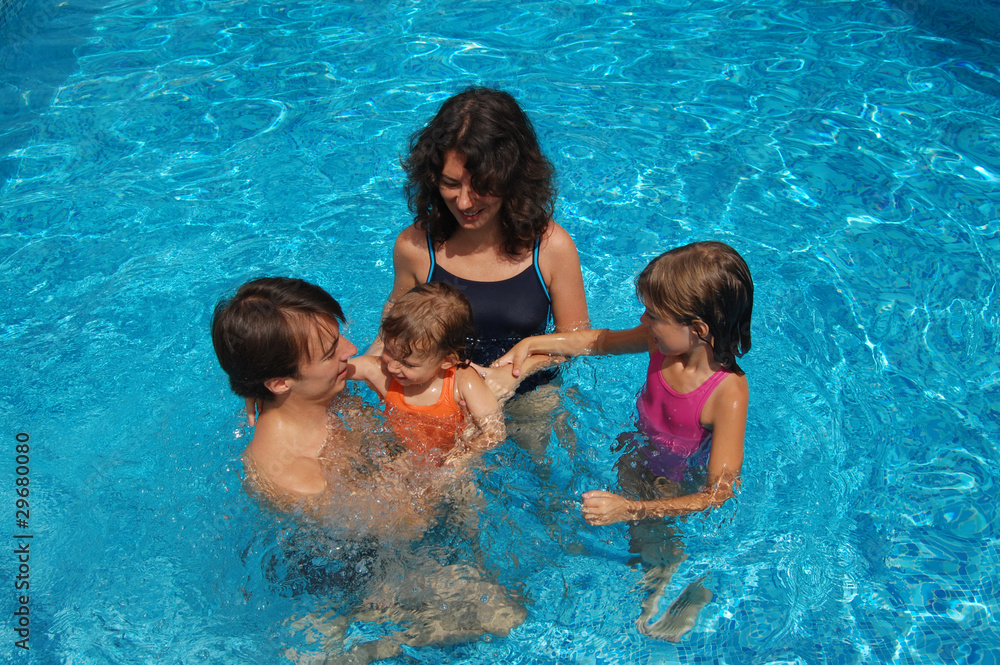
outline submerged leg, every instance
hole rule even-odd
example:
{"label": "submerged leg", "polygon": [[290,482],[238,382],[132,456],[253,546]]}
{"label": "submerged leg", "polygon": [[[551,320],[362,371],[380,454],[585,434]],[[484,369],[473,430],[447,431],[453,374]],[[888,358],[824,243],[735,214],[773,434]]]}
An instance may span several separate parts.
{"label": "submerged leg", "polygon": [[701,584],[701,580],[697,580],[686,587],[661,618],[652,624],[639,623],[639,630],[647,636],[678,643],[682,637],[694,627],[699,612],[713,597],[712,593]]}
{"label": "submerged leg", "polygon": [[336,652],[328,653],[323,665],[367,665],[372,662],[395,657],[402,653],[401,642],[398,634],[362,644],[346,652]]}
{"label": "submerged leg", "polygon": [[387,621],[406,625],[405,630],[354,647],[346,651],[329,651],[326,661],[327,665],[361,665],[399,655],[404,645],[415,647],[461,643],[477,639],[488,633],[503,638],[524,621],[528,612],[516,598],[511,598],[504,586],[485,580],[477,569],[461,565],[450,565],[436,569],[432,566],[414,569],[397,587],[388,586],[370,597],[369,607],[356,613],[353,620],[379,623]]}
{"label": "submerged leg", "polygon": [[642,604],[643,610],[636,622],[637,627],[644,635],[648,629],[647,623],[657,614],[660,601],[673,575],[677,570],[682,561],[677,561],[671,564],[651,567],[644,575],[644,585],[652,591]]}

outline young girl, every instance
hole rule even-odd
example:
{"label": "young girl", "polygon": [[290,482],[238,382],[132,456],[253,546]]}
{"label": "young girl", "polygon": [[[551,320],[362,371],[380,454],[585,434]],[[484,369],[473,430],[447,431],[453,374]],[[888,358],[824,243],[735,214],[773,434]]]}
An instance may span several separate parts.
{"label": "young girl", "polygon": [[[476,371],[468,366],[467,348],[474,335],[471,308],[466,297],[457,288],[441,283],[428,283],[415,287],[399,299],[383,320],[380,331],[384,346],[381,357],[359,356],[350,361],[348,379],[364,380],[384,401],[387,422],[407,450],[440,465],[448,455],[464,452],[468,448],[485,448],[502,440],[505,436],[502,415],[496,398]],[[473,427],[465,427],[466,413],[470,414]],[[464,444],[453,452],[457,440]]]}
{"label": "young girl", "polygon": [[[753,300],[753,285],[747,265],[736,251],[721,242],[697,242],[669,251],[652,261],[640,274],[635,285],[646,310],[636,328],[622,331],[593,330],[537,336],[523,340],[496,364],[513,363],[513,373],[519,376],[521,365],[530,354],[589,355],[636,353],[648,350],[650,358],[645,385],[637,401],[640,428],[650,444],[641,450],[647,478],[656,484],[659,497],[632,499],[599,490],[583,494],[583,516],[590,524],[597,525],[695,512],[720,505],[733,496],[742,466],[748,398],[747,380],[735,360],[749,350],[751,343],[750,328]],[[707,478],[694,492],[676,493],[691,470],[703,465],[707,456]]]}
{"label": "young girl", "polygon": [[645,600],[636,626],[643,634],[676,642],[694,626],[699,611],[713,596],[698,580],[689,584],[659,620],[650,623],[658,610],[659,601],[679,564],[686,558],[683,544],[672,526],[654,518],[691,513],[718,506],[734,496],[743,460],[748,398],[747,382],[735,359],[750,350],[753,285],[747,265],[735,250],[720,242],[699,242],[672,250],[651,261],[636,280],[637,293],[646,308],[638,327],[623,331],[593,330],[533,337],[519,343],[496,364],[512,363],[515,376],[530,354],[590,355],[650,352],[645,385],[637,401],[641,436],[623,435],[619,440],[633,445],[618,462],[620,485],[630,496],[597,490],[583,493],[582,514],[592,526],[631,521],[631,550],[648,566],[644,580],[653,593]]}

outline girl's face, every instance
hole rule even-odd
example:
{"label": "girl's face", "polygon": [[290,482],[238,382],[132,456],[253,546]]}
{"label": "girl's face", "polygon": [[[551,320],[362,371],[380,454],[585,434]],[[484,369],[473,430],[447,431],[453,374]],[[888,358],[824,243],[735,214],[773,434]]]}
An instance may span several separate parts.
{"label": "girl's face", "polygon": [[450,368],[455,364],[450,356],[441,356],[433,354],[412,353],[404,359],[398,359],[390,355],[387,351],[383,351],[381,360],[386,371],[392,376],[403,386],[424,386],[440,376],[441,372]]}
{"label": "girl's face", "polygon": [[660,352],[667,356],[678,356],[690,353],[701,340],[696,333],[693,326],[680,324],[671,317],[659,317],[647,309],[641,317],[641,321],[647,324],[650,333],[653,337]]}
{"label": "girl's face", "polygon": [[357,353],[357,348],[339,332],[339,328],[335,326],[331,329],[319,325],[314,322],[309,333],[309,356],[299,362],[299,377],[288,380],[294,391],[304,398],[320,400],[330,399],[344,389],[347,380],[348,360]]}
{"label": "girl's face", "polygon": [[450,150],[445,156],[445,161],[439,181],[439,191],[447,206],[462,229],[471,230],[486,228],[498,223],[502,200],[497,196],[479,194],[472,188],[471,175],[465,168],[465,156]]}

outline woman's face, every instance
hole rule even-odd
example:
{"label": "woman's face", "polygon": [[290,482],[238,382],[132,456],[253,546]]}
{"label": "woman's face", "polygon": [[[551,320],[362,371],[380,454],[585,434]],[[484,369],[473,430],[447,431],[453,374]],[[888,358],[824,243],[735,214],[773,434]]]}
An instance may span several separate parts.
{"label": "woman's face", "polygon": [[495,196],[479,194],[473,189],[471,181],[472,176],[465,168],[465,156],[450,150],[445,156],[445,160],[439,182],[439,191],[447,206],[462,229],[475,230],[486,228],[499,223],[499,216],[502,200]]}

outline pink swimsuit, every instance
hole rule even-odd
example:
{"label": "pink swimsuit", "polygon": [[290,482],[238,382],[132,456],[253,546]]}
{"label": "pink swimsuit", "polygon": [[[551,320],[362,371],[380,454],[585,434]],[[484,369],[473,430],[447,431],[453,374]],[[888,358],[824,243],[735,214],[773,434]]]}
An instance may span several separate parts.
{"label": "pink swimsuit", "polygon": [[649,438],[653,449],[643,449],[649,461],[649,469],[655,474],[678,482],[682,480],[690,463],[707,461],[707,453],[710,447],[704,445],[712,433],[703,427],[700,422],[702,410],[708,398],[729,373],[725,370],[719,370],[692,392],[684,394],[678,393],[668,386],[661,373],[664,355],[657,350],[652,353],[648,367],[646,383],[637,401],[640,428]]}

